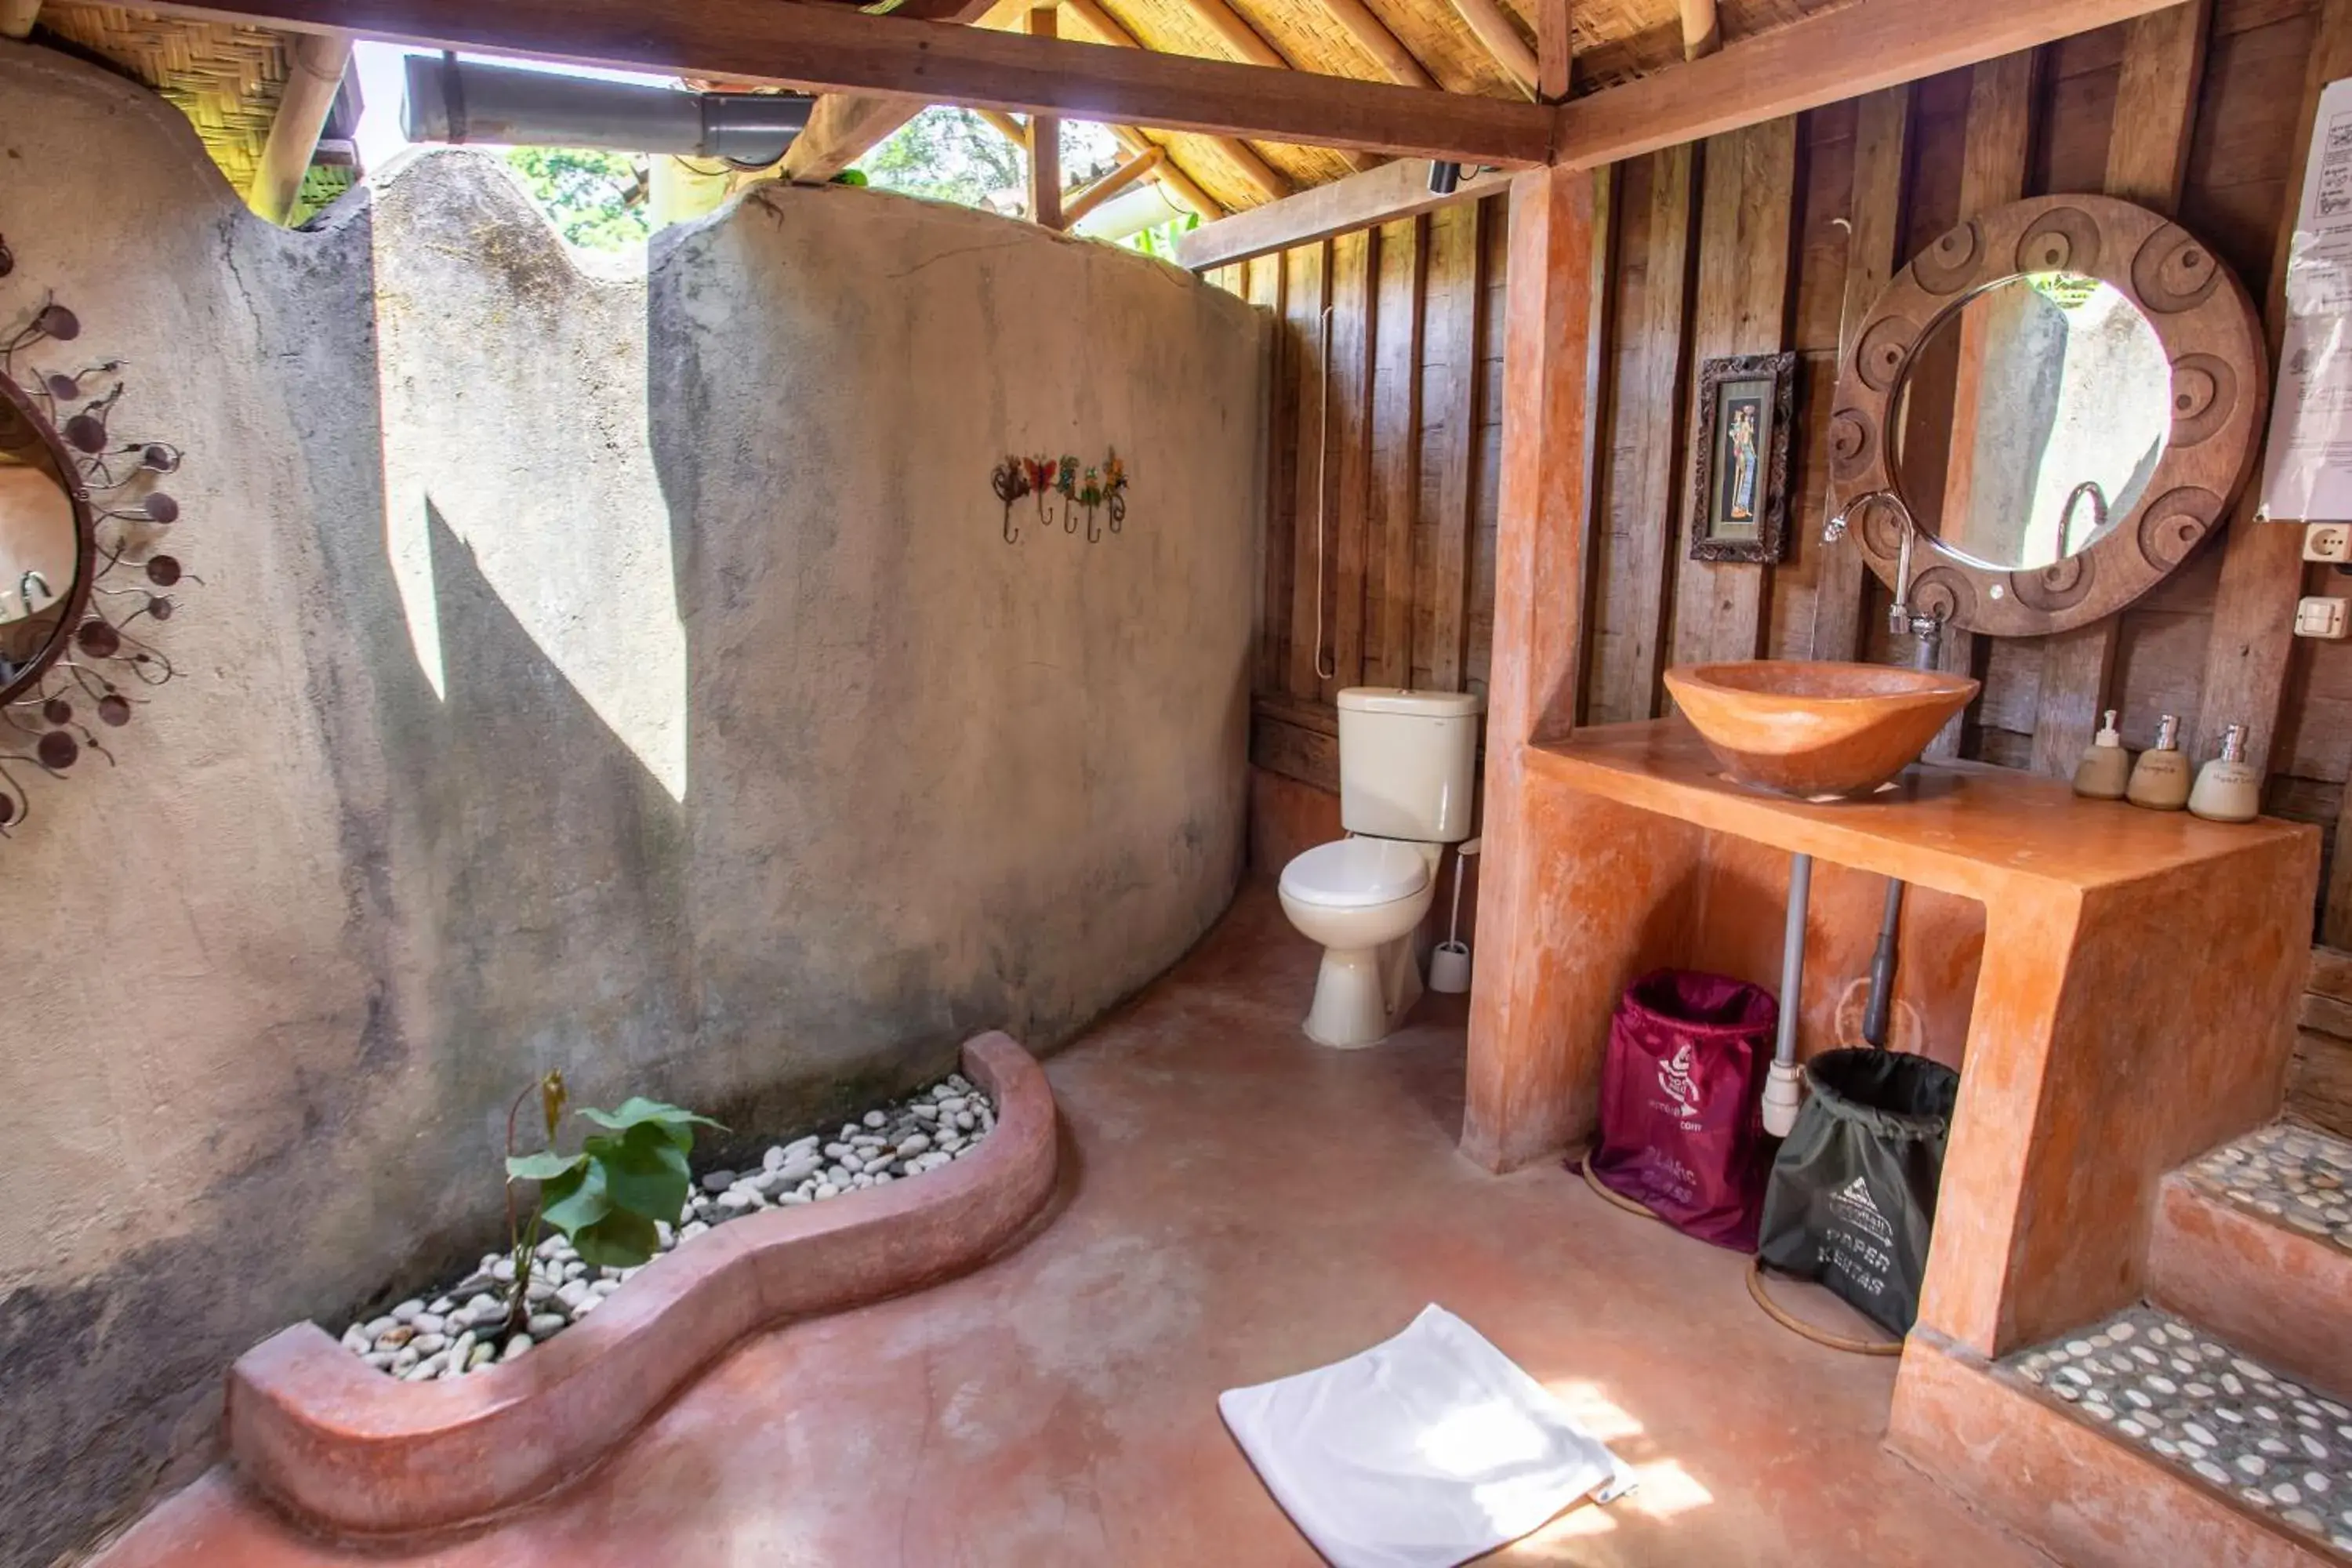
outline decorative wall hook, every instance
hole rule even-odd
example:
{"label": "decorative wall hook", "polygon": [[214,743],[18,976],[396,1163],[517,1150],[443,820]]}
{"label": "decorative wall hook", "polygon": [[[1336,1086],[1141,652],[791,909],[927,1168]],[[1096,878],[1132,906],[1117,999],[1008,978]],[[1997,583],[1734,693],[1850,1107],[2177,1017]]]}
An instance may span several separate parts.
{"label": "decorative wall hook", "polygon": [[1106,533],[1120,533],[1126,518],[1129,478],[1124,461],[1112,447],[1100,466],[1084,465],[1076,455],[1025,457],[1010,454],[998,462],[991,476],[991,489],[1003,509],[1002,530],[1004,543],[1017,543],[1022,536],[1013,520],[1013,504],[1024,495],[1034,500],[1041,530],[1049,534],[1056,519],[1049,498],[1059,495],[1061,532],[1075,534],[1078,530],[1080,509],[1084,510],[1087,543],[1098,542]]}
{"label": "decorative wall hook", "polygon": [[[130,724],[138,704],[123,685],[162,686],[178,673],[168,656],[132,629],[142,620],[166,623],[177,607],[166,591],[193,577],[176,557],[153,548],[182,515],[178,501],[151,481],[179,468],[183,453],[168,442],[115,444],[110,426],[125,388],[119,379],[96,397],[84,398],[87,383],[116,374],[121,362],[108,360],[76,370],[19,374],[16,357],[42,342],[71,342],[82,331],[75,313],[50,298],[22,325],[0,339],[0,453],[10,459],[0,471],[16,478],[0,495],[0,506],[22,509],[11,557],[0,574],[16,584],[16,604],[0,593],[0,837],[26,818],[31,802],[17,768],[62,779],[87,752],[116,761],[81,715],[110,730]],[[117,569],[144,577],[142,585],[118,585]],[[28,750],[8,748],[12,736]]]}
{"label": "decorative wall hook", "polygon": [[992,477],[992,488],[1003,506],[1003,538],[1007,544],[1017,542],[1020,535],[1013,521],[1013,503],[1029,492],[1031,488],[1024,459],[1009,455],[998,465]]}

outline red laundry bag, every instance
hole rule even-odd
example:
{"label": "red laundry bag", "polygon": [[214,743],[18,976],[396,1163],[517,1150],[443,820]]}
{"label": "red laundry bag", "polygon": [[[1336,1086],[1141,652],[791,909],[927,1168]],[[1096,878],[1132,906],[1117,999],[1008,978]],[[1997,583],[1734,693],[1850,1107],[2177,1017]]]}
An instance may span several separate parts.
{"label": "red laundry bag", "polygon": [[1699,1239],[1741,1251],[1754,1251],[1769,1170],[1769,1151],[1760,1119],[1760,1096],[1771,1058],[1780,1009],[1774,996],[1754,984],[1705,973],[1661,969],[1629,988],[1612,1017],[1603,1074],[1599,1145],[1591,1157],[1593,1176],[1612,1191],[1648,1206],[1668,1224]]}

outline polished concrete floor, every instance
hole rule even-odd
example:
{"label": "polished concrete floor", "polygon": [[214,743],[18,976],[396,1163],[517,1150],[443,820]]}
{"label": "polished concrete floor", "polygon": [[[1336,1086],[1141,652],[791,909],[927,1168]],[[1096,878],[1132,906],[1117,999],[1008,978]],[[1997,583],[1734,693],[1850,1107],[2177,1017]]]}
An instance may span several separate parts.
{"label": "polished concrete floor", "polygon": [[1641,1489],[1615,1505],[1578,1507],[1492,1562],[1728,1568],[1837,1563],[2047,1564],[1880,1447],[1895,1364],[1820,1349],[1771,1324],[1746,1297],[1741,1260],[1607,1206],[1559,1167],[1492,1178],[1456,1155],[1464,1043],[1460,999],[1430,997],[1412,1027],[1377,1049],[1338,1054],[1298,1034],[1318,955],[1286,926],[1268,889],[1255,886],[1187,961],[1051,1062],[1070,1165],[1058,1215],[1022,1247],[968,1278],[915,1297],[777,1331],[743,1344],[609,1461],[561,1496],[493,1528],[408,1556],[307,1542],[239,1496],[220,1473],[165,1503],[103,1559],[108,1568],[180,1563],[265,1568],[395,1562],[468,1568],[778,1568],[782,1565],[1312,1564],[1318,1560],[1265,1493],[1218,1421],[1215,1394],[1341,1358],[1398,1331],[1432,1300],[1458,1312],[1566,1401],[1641,1471]]}

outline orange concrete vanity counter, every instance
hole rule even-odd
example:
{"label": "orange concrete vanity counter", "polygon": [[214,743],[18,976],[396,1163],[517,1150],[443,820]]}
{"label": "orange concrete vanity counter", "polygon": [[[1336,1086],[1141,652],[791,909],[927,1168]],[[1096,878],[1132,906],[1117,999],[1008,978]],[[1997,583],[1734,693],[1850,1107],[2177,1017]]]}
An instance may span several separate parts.
{"label": "orange concrete vanity counter", "polygon": [[815,1205],[772,1209],[730,1223],[657,1259],[615,1291],[594,1315],[526,1356],[451,1382],[402,1383],[368,1367],[312,1323],[295,1324],[242,1356],[230,1373],[226,1429],[240,1476],[304,1521],[351,1534],[390,1534],[463,1524],[525,1501],[582,1475],[738,1340],[785,1319],[829,1312],[919,1288],[975,1266],[1019,1234],[1043,1206],[1056,1183],[1057,1135],[1054,1096],[1035,1061],[1009,1036],[990,1032],[964,1044],[961,1067],[1000,1107],[996,1130],[971,1157],[919,1177]]}
{"label": "orange concrete vanity counter", "polygon": [[1609,1016],[1624,984],[1654,965],[1696,963],[1735,936],[1778,951],[1786,875],[1763,897],[1751,875],[1737,900],[1701,896],[1725,864],[1778,863],[1795,851],[1979,903],[1984,942],[1920,1322],[1982,1355],[1996,1355],[2137,1299],[2158,1179],[2170,1168],[2277,1113],[2306,958],[2319,852],[2315,829],[2272,821],[2233,826],[2075,798],[2065,784],[1980,764],[1921,765],[1868,801],[1816,805],[1763,795],[1729,782],[1686,722],[1674,719],[1580,731],[1570,741],[1519,748],[1518,898],[1517,942],[1484,954],[1471,1027],[1465,1151],[1496,1170],[1551,1156],[1592,1134]]}

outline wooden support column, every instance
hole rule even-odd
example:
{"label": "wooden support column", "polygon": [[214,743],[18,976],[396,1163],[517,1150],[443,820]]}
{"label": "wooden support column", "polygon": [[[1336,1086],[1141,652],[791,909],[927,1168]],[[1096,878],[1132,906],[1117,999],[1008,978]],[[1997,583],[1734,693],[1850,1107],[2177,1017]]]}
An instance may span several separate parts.
{"label": "wooden support column", "polygon": [[[1965,219],[2023,197],[2031,156],[2039,63],[2038,51],[2025,50],[1984,62],[1973,68],[1963,155],[1958,219]],[[1938,664],[1944,671],[1979,676],[1979,639],[1971,633],[1948,627],[1942,635]],[[1928,758],[1948,759],[1959,755],[1970,710],[1956,716],[1926,749]],[[1969,320],[1961,321],[1962,385],[1967,385],[1967,365],[1981,359],[1981,344],[1972,343]],[[1964,483],[1968,454],[1956,431],[1950,477],[1952,483]]]}
{"label": "wooden support column", "polygon": [[[1856,353],[1860,332],[1874,304],[1895,269],[1901,251],[1901,213],[1913,91],[1907,84],[1870,94],[1858,103],[1846,268],[1841,314],[1838,374],[1843,375]],[[1815,616],[1811,654],[1814,659],[1849,661],[1863,658],[1866,647],[1862,616],[1870,574],[1855,538],[1822,547],[1815,599]]]}
{"label": "wooden support column", "polygon": [[[1702,153],[1698,281],[1690,330],[1694,386],[1697,369],[1707,358],[1775,353],[1784,346],[1791,270],[1797,158],[1797,119],[1792,116],[1709,139]],[[1698,520],[1690,514],[1686,484],[1677,498],[1682,514],[1674,609],[1674,658],[1676,663],[1751,659],[1763,652],[1770,567],[1689,560],[1688,547]]]}
{"label": "wooden support column", "polygon": [[1557,1151],[1570,1125],[1568,1065],[1537,1026],[1540,989],[1573,963],[1574,921],[1557,919],[1545,885],[1543,828],[1531,811],[1523,751],[1529,742],[1568,731],[1579,682],[1587,470],[1586,390],[1593,320],[1594,180],[1591,174],[1547,168],[1515,178],[1511,194],[1495,639],[1488,700],[1484,838],[1478,930],[1492,961],[1473,994],[1463,1152],[1491,1170],[1513,1169]]}
{"label": "wooden support column", "polygon": [[[2192,0],[2170,10],[2148,14],[2127,24],[2105,178],[2105,194],[2171,216],[2177,211],[2184,181],[2205,51],[2210,0]],[[2122,617],[2119,612],[2094,625],[2045,638],[2032,755],[2033,771],[2067,777],[2091,742],[2106,702]]]}
{"label": "wooden support column", "polygon": [[[1060,139],[1061,121],[1056,118],[1033,113],[1026,125],[1029,176],[1028,205],[1030,219],[1046,228],[1059,229],[1064,226],[1061,209]],[[1054,38],[1057,31],[1057,10],[1053,3],[1033,5],[1027,19],[1027,30],[1033,37]]]}

